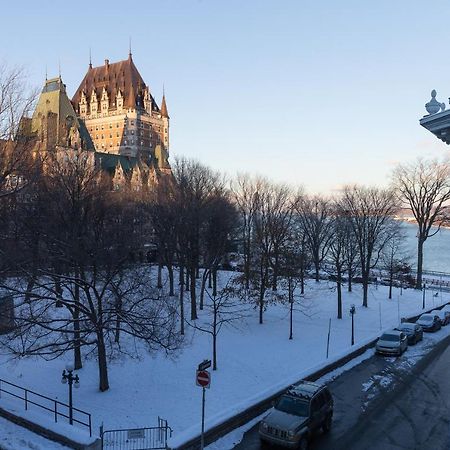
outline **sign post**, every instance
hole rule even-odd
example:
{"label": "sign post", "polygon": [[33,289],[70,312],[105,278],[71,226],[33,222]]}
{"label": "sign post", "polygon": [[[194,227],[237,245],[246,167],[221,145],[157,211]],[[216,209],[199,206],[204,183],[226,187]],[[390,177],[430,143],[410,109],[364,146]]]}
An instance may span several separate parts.
{"label": "sign post", "polygon": [[199,364],[196,373],[196,384],[202,388],[202,413],[201,436],[201,444],[200,449],[204,450],[204,436],[205,414],[205,389],[208,388],[209,390],[211,381],[210,374],[206,369],[211,366],[211,360],[205,360]]}

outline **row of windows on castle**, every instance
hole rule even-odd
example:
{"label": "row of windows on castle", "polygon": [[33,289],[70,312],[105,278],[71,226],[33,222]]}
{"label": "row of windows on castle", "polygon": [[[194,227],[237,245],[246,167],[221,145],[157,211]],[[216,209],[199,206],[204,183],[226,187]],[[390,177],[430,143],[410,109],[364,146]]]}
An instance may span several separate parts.
{"label": "row of windows on castle", "polygon": [[[110,109],[109,98],[107,92],[105,88],[103,88],[101,99],[101,112],[106,112]],[[98,101],[97,96],[94,89],[93,91],[90,100],[89,104],[90,114],[97,114],[98,110]],[[84,115],[88,113],[88,104],[86,96],[84,92],[82,92],[79,106],[80,114]],[[147,89],[146,89],[144,93],[144,107],[147,111],[151,112],[152,108],[152,104],[151,97]],[[116,97],[116,102],[112,102],[111,107],[115,107],[117,104],[117,109],[122,110],[124,103],[124,99],[120,90],[119,91]],[[138,104],[142,106],[142,102],[138,100]]]}
{"label": "row of windows on castle", "polygon": [[[143,130],[137,129],[136,133],[138,136],[141,135],[143,136],[148,135],[148,137],[151,137],[151,133],[152,129],[156,130],[154,131],[161,132],[161,126],[155,126],[152,128],[152,125],[146,123],[140,122],[139,127]],[[103,130],[105,129],[105,124],[101,124],[100,129]],[[99,131],[99,125],[95,126],[95,131]],[[134,129],[130,129],[131,135],[134,135]],[[90,129],[91,134],[94,130],[94,128],[92,125]],[[111,123],[110,122],[109,127],[111,129],[113,128],[113,124]],[[123,134],[127,136],[127,130],[124,130]],[[116,123],[116,128],[119,128],[119,122]],[[166,133],[169,131],[165,127],[164,132]],[[134,121],[131,121],[131,126],[134,126]],[[146,133],[143,129],[150,130]],[[117,136],[119,135],[117,131]],[[109,136],[112,137],[112,135]]]}

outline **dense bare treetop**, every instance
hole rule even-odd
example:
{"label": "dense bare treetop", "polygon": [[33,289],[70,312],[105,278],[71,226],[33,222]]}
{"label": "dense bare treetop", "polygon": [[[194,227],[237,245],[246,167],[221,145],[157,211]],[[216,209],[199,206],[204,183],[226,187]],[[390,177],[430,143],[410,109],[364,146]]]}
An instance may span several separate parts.
{"label": "dense bare treetop", "polygon": [[450,168],[448,163],[441,163],[436,160],[427,161],[422,159],[419,159],[413,163],[399,165],[394,172],[393,177],[393,183],[400,201],[411,208],[413,214],[418,223],[420,230],[429,233],[431,226],[440,219],[442,219],[443,207],[450,198]]}

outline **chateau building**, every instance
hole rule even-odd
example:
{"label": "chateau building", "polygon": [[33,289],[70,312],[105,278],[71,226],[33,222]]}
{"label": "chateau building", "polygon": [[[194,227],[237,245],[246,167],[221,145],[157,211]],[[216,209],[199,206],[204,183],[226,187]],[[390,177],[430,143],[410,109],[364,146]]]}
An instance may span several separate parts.
{"label": "chateau building", "polygon": [[84,78],[72,99],[68,98],[65,85],[60,77],[46,80],[32,117],[22,119],[19,135],[33,137],[33,152],[51,152],[57,156],[68,152],[79,151],[90,152],[92,162],[110,176],[112,188],[119,189],[126,184],[135,191],[156,183],[159,176],[172,173],[168,159],[169,137],[169,117],[164,93],[160,108],[135,66],[130,52],[127,60],[109,64],[107,59],[103,66],[93,68],[91,63]]}
{"label": "chateau building", "polygon": [[146,162],[151,158],[156,158],[159,169],[166,170],[170,168],[168,161],[169,135],[169,117],[165,97],[162,98],[161,107],[158,106],[148,86],[144,81],[137,69],[130,53],[128,59],[115,63],[111,63],[107,59],[103,66],[93,67],[91,63],[85,76],[72,99],[72,103],[80,120],[84,122],[94,144],[96,151],[101,152],[141,158]]}

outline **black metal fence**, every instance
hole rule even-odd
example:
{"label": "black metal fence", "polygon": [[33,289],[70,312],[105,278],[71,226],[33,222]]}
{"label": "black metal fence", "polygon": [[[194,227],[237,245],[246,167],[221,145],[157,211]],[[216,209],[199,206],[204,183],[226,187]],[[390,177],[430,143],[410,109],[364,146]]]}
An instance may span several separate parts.
{"label": "black metal fence", "polygon": [[171,428],[167,425],[167,421],[158,417],[158,427],[110,430],[102,431],[101,436],[103,450],[146,450],[167,449],[167,439],[171,436],[172,432]]}
{"label": "black metal fence", "polygon": [[[65,403],[53,399],[25,388],[19,386],[2,379],[0,379],[0,401],[4,393],[24,403],[25,410],[28,410],[32,406],[45,410],[51,413],[56,423],[60,417],[69,419],[69,405]],[[89,431],[90,436],[92,436],[92,423],[91,414],[77,408],[73,407],[73,422],[87,428]]]}

